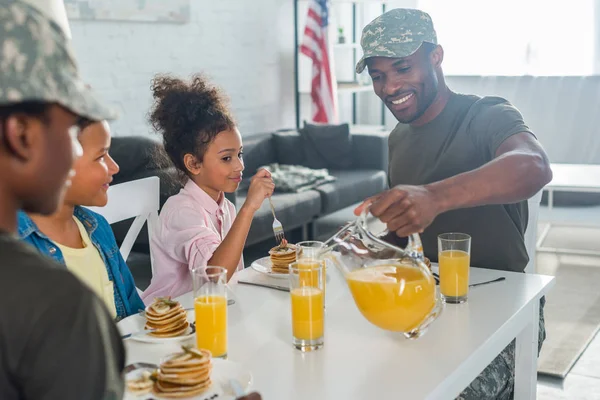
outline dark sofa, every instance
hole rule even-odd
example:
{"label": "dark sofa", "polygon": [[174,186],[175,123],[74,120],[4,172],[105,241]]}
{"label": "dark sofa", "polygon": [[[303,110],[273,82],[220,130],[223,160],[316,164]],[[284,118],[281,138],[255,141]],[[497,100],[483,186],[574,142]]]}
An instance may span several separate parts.
{"label": "dark sofa", "polygon": [[[336,182],[326,183],[314,189],[299,193],[275,193],[272,199],[278,218],[286,231],[302,228],[302,238],[307,239],[312,238],[312,225],[318,218],[347,207],[381,191],[387,187],[387,134],[367,134],[353,133],[350,137],[344,168],[329,169],[330,174],[337,178]],[[328,144],[312,143],[312,149],[297,131],[280,131],[243,137],[245,166],[244,181],[237,192],[226,196],[239,208],[245,199],[250,178],[260,166],[272,163],[304,165],[305,158],[310,158],[315,146],[325,148],[324,155],[335,154],[335,149],[327,148]],[[161,207],[169,196],[178,192],[181,186],[177,183],[175,169],[158,167],[154,156],[160,143],[150,138],[142,137],[114,137],[111,148],[111,155],[120,166],[120,171],[114,178],[113,185],[150,176],[158,176],[161,180]],[[255,215],[248,237],[246,247],[273,239],[272,227],[273,219],[268,202],[265,201],[263,205]],[[147,256],[140,262],[134,254],[129,261],[136,280],[146,281],[150,276],[138,276],[149,273],[150,269]],[[148,253],[148,237],[144,227],[134,247],[134,251],[140,253]],[[126,221],[112,225],[118,242],[123,240],[131,221]]]}
{"label": "dark sofa", "polygon": [[[315,189],[299,193],[275,193],[272,199],[278,219],[286,230],[301,227],[310,228],[315,219],[334,212],[358,202],[385,189],[387,185],[387,136],[371,134],[351,134],[351,159],[346,169],[329,169],[329,173],[338,179],[334,182],[323,184]],[[246,169],[243,174],[247,177],[252,176],[260,166],[272,163],[304,165],[302,157],[306,145],[295,131],[282,131],[270,134],[263,134],[244,137],[244,157]],[[256,214],[248,236],[247,245],[251,245],[273,237],[272,228],[273,219],[268,202],[266,201]],[[246,195],[246,187],[244,184],[235,194],[234,204],[238,207],[242,205]],[[295,154],[291,155],[281,150],[294,149]],[[308,238],[312,238],[311,229],[306,229]],[[289,142],[282,146],[281,141]]]}

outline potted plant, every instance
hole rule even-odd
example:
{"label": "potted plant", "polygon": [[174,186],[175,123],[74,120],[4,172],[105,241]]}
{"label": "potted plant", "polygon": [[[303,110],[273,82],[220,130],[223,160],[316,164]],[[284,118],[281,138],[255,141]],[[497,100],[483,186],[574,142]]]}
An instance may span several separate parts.
{"label": "potted plant", "polygon": [[338,27],[338,42],[339,44],[343,44],[347,42],[346,41],[344,34],[344,30],[342,26]]}

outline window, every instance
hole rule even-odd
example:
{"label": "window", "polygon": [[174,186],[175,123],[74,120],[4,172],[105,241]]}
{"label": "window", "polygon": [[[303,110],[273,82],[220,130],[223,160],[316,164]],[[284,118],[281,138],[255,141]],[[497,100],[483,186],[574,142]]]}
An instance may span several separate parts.
{"label": "window", "polygon": [[438,40],[445,50],[444,72],[448,75],[589,75],[594,72],[594,38],[595,34],[594,17],[594,0],[579,0],[570,2],[538,0],[505,0],[501,1],[477,0],[418,0],[418,8],[427,12],[432,16],[438,36]]}

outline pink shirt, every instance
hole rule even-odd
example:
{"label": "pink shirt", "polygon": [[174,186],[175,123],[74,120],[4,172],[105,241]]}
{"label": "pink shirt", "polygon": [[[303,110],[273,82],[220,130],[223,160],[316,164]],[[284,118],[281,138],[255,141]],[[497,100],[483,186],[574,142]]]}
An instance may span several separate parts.
{"label": "pink shirt", "polygon": [[[177,297],[192,290],[192,281],[190,271],[194,266],[205,266],[230,229],[236,215],[235,206],[223,196],[217,204],[206,192],[190,180],[179,193],[169,198],[164,205],[159,217],[159,221],[151,239],[150,247],[153,260],[154,272],[150,286],[145,290],[141,297],[146,304],[151,303],[155,297],[166,296]],[[243,269],[243,258],[239,259],[237,270]]]}

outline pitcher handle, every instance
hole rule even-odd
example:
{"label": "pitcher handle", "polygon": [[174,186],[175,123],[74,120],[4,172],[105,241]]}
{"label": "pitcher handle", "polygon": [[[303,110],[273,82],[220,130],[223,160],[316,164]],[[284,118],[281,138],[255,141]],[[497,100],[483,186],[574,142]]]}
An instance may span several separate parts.
{"label": "pitcher handle", "polygon": [[[419,260],[424,262],[424,256],[422,243],[420,237],[418,233],[415,233],[408,236],[408,241],[407,245],[404,249],[400,249],[405,253],[411,257]],[[368,224],[368,220],[371,219],[371,220],[376,219],[381,228],[377,231],[373,232],[376,237],[372,239],[381,240],[381,237],[387,235],[389,232],[386,225],[382,222],[376,217],[370,214],[370,204],[364,208],[360,218],[365,226],[369,225]],[[371,231],[369,228],[367,231]]]}
{"label": "pitcher handle", "polygon": [[424,256],[422,243],[419,234],[411,234],[408,238],[408,243],[405,249],[406,252],[412,257],[419,259],[420,261],[424,261]]}

